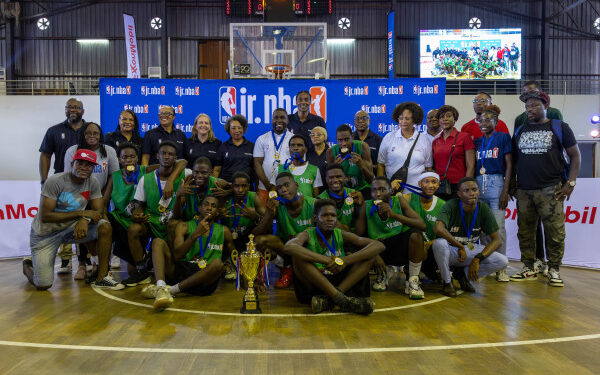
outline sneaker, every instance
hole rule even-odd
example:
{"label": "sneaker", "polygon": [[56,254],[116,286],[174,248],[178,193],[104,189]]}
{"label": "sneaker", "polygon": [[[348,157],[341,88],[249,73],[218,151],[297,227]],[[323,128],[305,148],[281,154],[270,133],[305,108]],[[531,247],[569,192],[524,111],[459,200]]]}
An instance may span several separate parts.
{"label": "sneaker", "polygon": [[362,297],[346,297],[346,300],[340,306],[341,311],[346,312],[354,313],[363,315],[367,315],[373,312],[374,303],[371,299]]}
{"label": "sneaker", "polygon": [[524,266],[520,272],[514,275],[510,276],[510,281],[514,281],[537,280],[537,273],[536,271],[531,269],[527,266]]}
{"label": "sneaker", "polygon": [[224,279],[228,281],[232,281],[236,279],[237,277],[237,271],[235,265],[234,265],[230,262],[225,262],[224,266],[224,270],[225,276],[224,274]]}
{"label": "sneaker", "polygon": [[128,287],[132,287],[137,285],[141,285],[148,284],[151,282],[151,275],[145,270],[141,270],[143,271],[138,271],[133,274],[132,274],[126,279],[122,281],[123,284]]}
{"label": "sneaker", "polygon": [[292,269],[293,268],[290,267],[286,268],[281,268],[280,277],[276,282],[273,287],[280,289],[284,289],[290,287],[290,286],[292,282]]}
{"label": "sneaker", "polygon": [[153,307],[155,311],[159,312],[170,306],[173,302],[173,298],[171,294],[168,286],[163,287],[158,287],[155,293],[155,299]]}
{"label": "sneaker", "polygon": [[95,264],[93,264],[92,270],[91,272],[87,272],[86,278],[85,280],[86,284],[90,284],[95,281],[98,277],[98,266]]}
{"label": "sneaker", "polygon": [[85,280],[87,271],[86,270],[86,266],[84,265],[79,265],[74,277],[75,280]]}
{"label": "sneaker", "polygon": [[68,260],[61,260],[61,266],[58,268],[57,273],[58,274],[71,274],[72,272],[72,260],[70,259]]}
{"label": "sneaker", "polygon": [[449,297],[456,297],[459,295],[458,294],[452,283],[453,282],[448,283],[444,283],[441,293]]}
{"label": "sneaker", "polygon": [[543,261],[544,260],[536,259],[533,266],[534,271],[538,274],[542,274],[542,275],[547,277],[548,275],[548,265]]}
{"label": "sneaker", "polygon": [[322,313],[320,312],[332,310],[334,308],[334,304],[332,299],[330,297],[321,295],[316,295],[312,297],[311,304],[312,313],[315,314]]}
{"label": "sneaker", "polygon": [[561,277],[560,276],[559,270],[554,268],[551,268],[548,273],[549,282],[548,280],[548,282],[550,286],[559,287],[564,287],[564,283]]}
{"label": "sneaker", "polygon": [[110,272],[101,280],[92,282],[92,285],[104,289],[117,290],[121,290],[125,288],[125,286],[119,282],[113,279],[113,278]]}
{"label": "sneaker", "polygon": [[387,275],[383,274],[378,274],[375,281],[372,286],[372,290],[379,292],[383,292],[387,290],[388,286],[388,282]]}
{"label": "sneaker", "polygon": [[156,297],[156,291],[157,291],[159,287],[158,286],[154,284],[151,284],[146,286],[141,290],[141,294],[144,298],[151,299],[152,299]]}
{"label": "sneaker", "polygon": [[473,293],[476,291],[475,289],[466,276],[463,270],[464,269],[458,269],[456,273],[456,278],[458,281],[462,290],[466,292]]}
{"label": "sneaker", "polygon": [[424,293],[420,286],[419,276],[411,276],[405,283],[405,293],[409,295],[409,299],[416,300],[423,299],[424,297]]}
{"label": "sneaker", "polygon": [[120,258],[116,256],[113,255],[111,259],[110,265],[111,269],[119,269],[120,267]]}
{"label": "sneaker", "polygon": [[507,273],[505,268],[496,272],[496,281],[501,282],[509,282],[510,279]]}

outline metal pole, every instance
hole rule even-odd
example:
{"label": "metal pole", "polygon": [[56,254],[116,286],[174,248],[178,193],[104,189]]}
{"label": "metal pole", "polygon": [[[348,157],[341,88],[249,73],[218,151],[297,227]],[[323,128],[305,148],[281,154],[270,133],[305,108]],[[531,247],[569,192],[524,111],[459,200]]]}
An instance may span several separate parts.
{"label": "metal pole", "polygon": [[162,16],[163,22],[163,26],[161,29],[161,46],[160,50],[161,64],[161,78],[167,78],[168,70],[168,53],[169,55],[168,46],[168,34],[167,32],[168,28],[167,9],[166,0],[162,0],[161,3]]}

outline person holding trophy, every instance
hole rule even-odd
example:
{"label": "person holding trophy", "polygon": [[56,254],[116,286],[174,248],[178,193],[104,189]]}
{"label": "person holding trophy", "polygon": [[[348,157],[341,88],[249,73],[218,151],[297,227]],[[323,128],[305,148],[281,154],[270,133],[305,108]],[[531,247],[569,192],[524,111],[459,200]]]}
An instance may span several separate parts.
{"label": "person holding trophy", "polygon": [[166,241],[160,238],[152,239],[152,256],[156,280],[156,284],[150,284],[140,291],[143,297],[155,299],[153,307],[155,311],[162,311],[173,303],[173,295],[184,292],[199,296],[206,296],[212,294],[217,287],[223,267],[222,257],[224,252],[231,254],[234,250],[233,239],[229,228],[215,222],[219,212],[219,200],[214,196],[207,196],[202,202],[200,208],[200,218],[194,222],[195,226],[191,232],[180,230],[181,226],[176,228],[172,251]]}

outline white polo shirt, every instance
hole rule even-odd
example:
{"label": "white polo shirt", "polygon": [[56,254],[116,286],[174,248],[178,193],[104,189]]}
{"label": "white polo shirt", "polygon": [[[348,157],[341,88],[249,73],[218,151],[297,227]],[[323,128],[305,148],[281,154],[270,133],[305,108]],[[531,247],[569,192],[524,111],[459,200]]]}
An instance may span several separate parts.
{"label": "white polo shirt", "polygon": [[[262,135],[257,138],[253,152],[253,157],[260,157],[264,158],[262,165],[265,175],[273,185],[274,184],[279,164],[283,164],[286,160],[290,158],[289,147],[289,142],[294,133],[288,130],[281,135],[275,134],[275,139],[278,144],[281,140],[279,151],[280,156],[278,160],[275,159],[276,148],[273,140],[272,131],[270,131]],[[259,189],[267,190],[263,183],[259,180]]]}
{"label": "white polo shirt", "polygon": [[[387,134],[383,139],[380,148],[377,163],[384,164],[387,178],[391,178],[396,171],[403,166],[409,152],[419,133],[416,130],[409,139],[403,138],[400,128],[395,131]],[[425,169],[433,165],[432,150],[432,144],[426,133],[422,133],[418,139],[412,154],[408,169],[407,183],[411,185],[417,185],[418,179]]]}

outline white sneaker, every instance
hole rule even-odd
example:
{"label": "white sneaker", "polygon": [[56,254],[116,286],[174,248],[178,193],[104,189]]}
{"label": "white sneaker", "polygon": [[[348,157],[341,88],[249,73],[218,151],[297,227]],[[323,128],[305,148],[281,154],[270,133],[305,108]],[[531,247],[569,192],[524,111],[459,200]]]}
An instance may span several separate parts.
{"label": "white sneaker", "polygon": [[57,274],[71,274],[72,272],[72,259],[70,259],[65,267],[59,266],[57,270]]}
{"label": "white sneaker", "polygon": [[378,274],[375,281],[372,286],[372,290],[379,292],[383,292],[387,290],[388,284],[387,275],[382,274]]}
{"label": "white sneaker", "polygon": [[553,268],[549,270],[548,274],[549,282],[548,282],[550,286],[559,287],[564,287],[564,283],[561,277],[558,269]]}
{"label": "white sneaker", "polygon": [[116,256],[112,256],[110,265],[111,267],[111,269],[119,269],[120,267],[120,258]]}
{"label": "white sneaker", "polygon": [[505,268],[496,272],[496,281],[501,282],[509,282],[510,280]]}
{"label": "white sneaker", "polygon": [[548,276],[548,268],[547,264],[543,261],[539,259],[536,259],[533,266],[535,272],[544,276]]}
{"label": "white sneaker", "polygon": [[405,293],[408,294],[410,299],[414,300],[423,299],[424,297],[424,293],[420,286],[419,277],[417,276],[411,276],[405,283]]}

